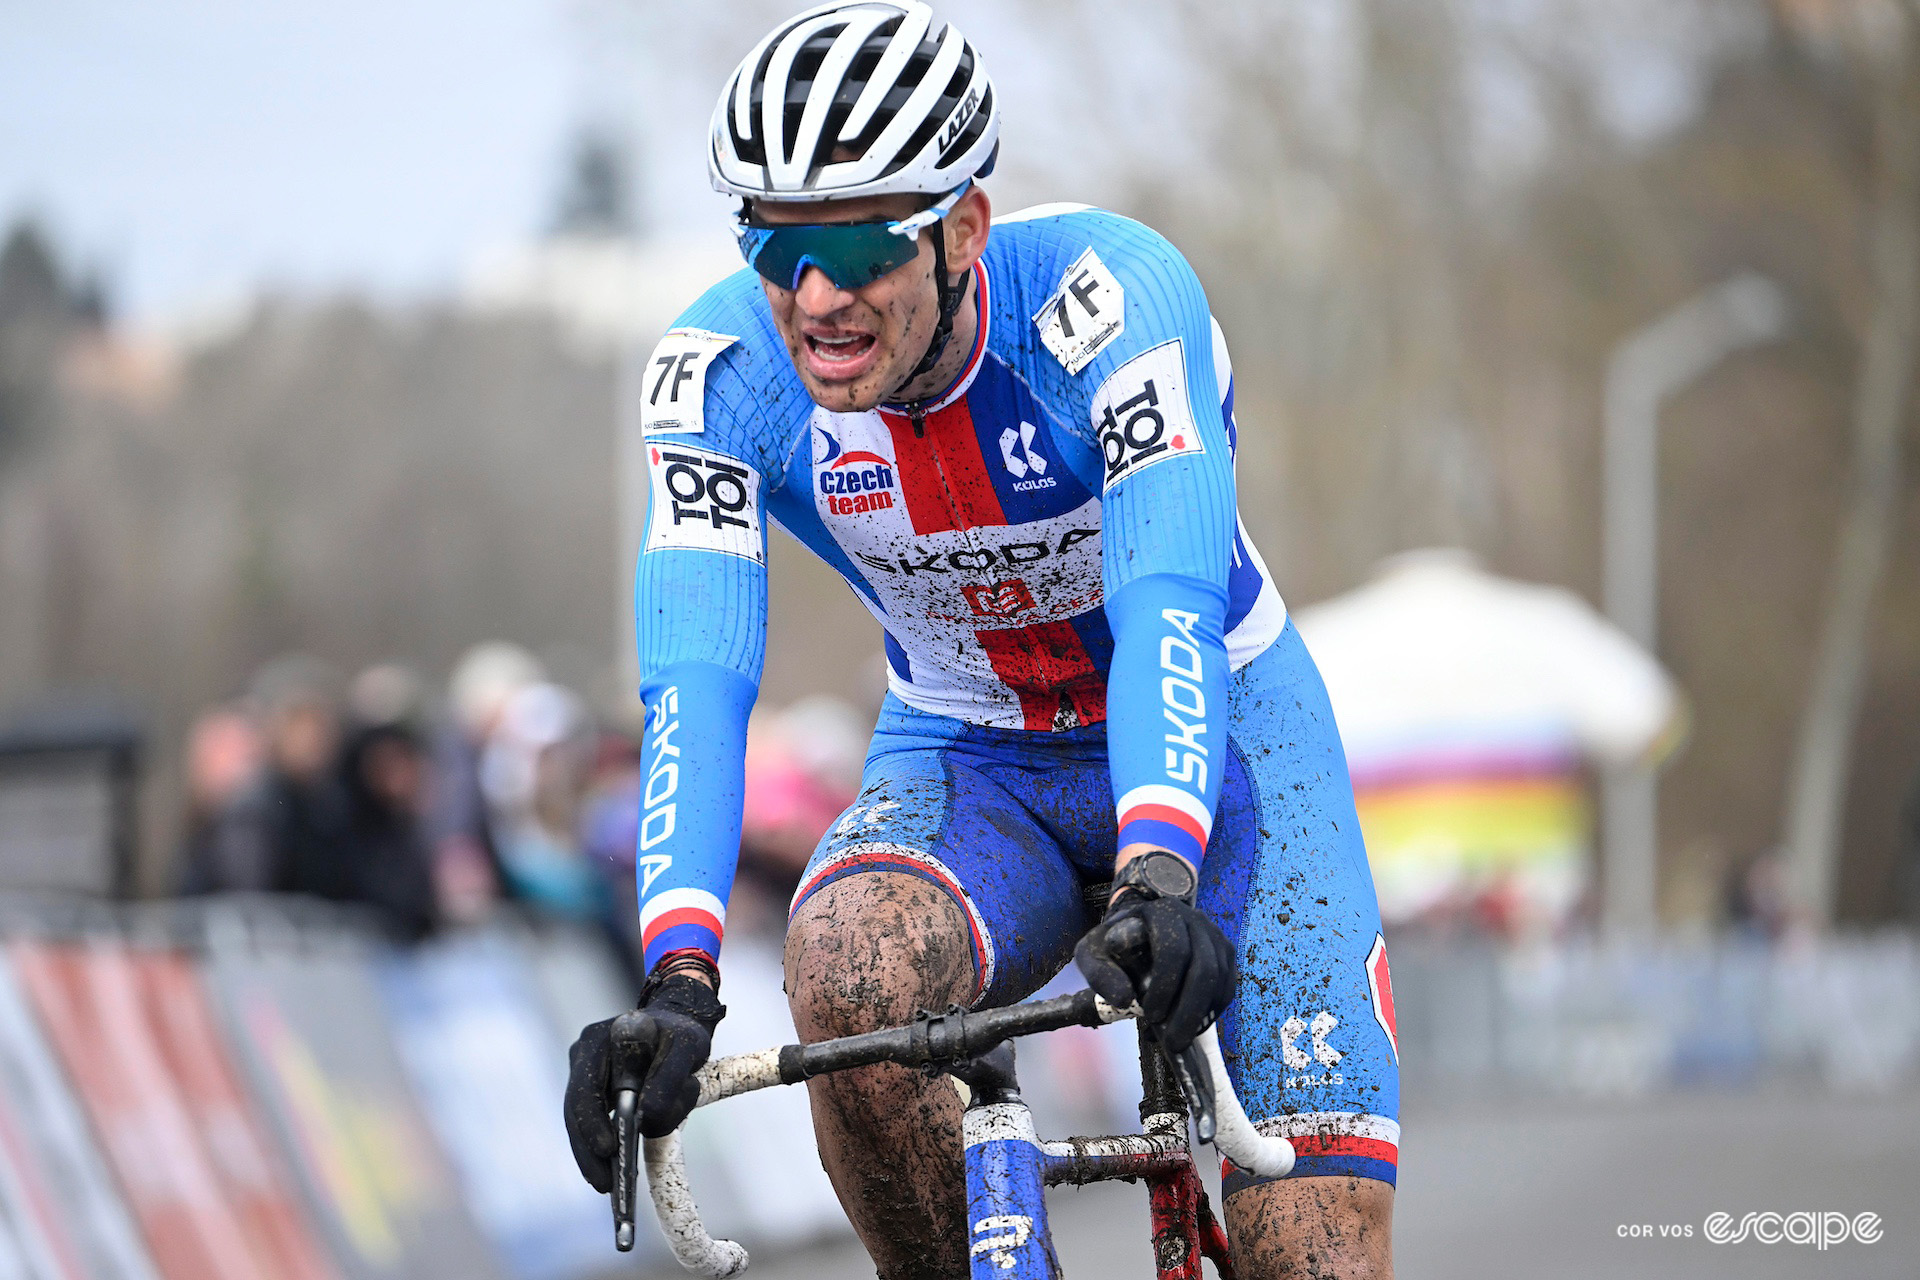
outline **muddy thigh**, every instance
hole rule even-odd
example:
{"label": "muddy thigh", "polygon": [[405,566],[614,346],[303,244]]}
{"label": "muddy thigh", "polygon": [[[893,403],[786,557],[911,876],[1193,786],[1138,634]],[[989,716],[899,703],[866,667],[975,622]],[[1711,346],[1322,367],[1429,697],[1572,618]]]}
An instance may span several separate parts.
{"label": "muddy thigh", "polygon": [[[893,1065],[881,1065],[812,1080],[808,1086],[821,1162],[882,1280],[966,1276],[964,1187],[959,1099],[950,1082]],[[972,998],[976,977],[966,920],[952,898],[937,886],[909,875],[875,871],[848,876],[823,887],[802,903],[790,924],[785,953],[786,988],[797,1031],[808,1042],[904,1024],[921,1008],[937,1009]]]}

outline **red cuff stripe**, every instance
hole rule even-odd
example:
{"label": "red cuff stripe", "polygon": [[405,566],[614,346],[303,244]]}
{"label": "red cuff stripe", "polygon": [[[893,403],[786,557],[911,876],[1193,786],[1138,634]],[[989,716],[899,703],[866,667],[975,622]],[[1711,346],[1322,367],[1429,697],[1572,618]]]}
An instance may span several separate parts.
{"label": "red cuff stripe", "polygon": [[646,929],[642,939],[643,951],[665,930],[681,925],[689,924],[699,926],[712,932],[717,943],[723,939],[723,931],[720,921],[710,912],[697,908],[683,908],[662,913],[654,919]]}
{"label": "red cuff stripe", "polygon": [[1189,813],[1174,807],[1154,804],[1140,804],[1129,808],[1118,823],[1121,828],[1137,820],[1159,821],[1177,827],[1186,832],[1204,849],[1208,835]]}

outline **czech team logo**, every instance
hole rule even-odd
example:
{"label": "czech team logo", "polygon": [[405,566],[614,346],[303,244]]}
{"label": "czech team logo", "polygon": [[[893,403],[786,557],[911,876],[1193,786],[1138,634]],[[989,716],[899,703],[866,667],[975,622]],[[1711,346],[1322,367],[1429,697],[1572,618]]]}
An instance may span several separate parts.
{"label": "czech team logo", "polygon": [[839,442],[823,429],[815,427],[825,444],[825,456],[816,458],[817,482],[830,514],[853,515],[894,507],[897,483],[891,461],[875,453],[861,450],[844,451]]}

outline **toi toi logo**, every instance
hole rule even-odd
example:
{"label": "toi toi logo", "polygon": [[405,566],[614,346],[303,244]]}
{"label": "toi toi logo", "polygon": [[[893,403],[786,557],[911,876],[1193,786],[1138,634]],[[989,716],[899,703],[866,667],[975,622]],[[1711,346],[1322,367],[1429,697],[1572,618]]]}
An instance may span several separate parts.
{"label": "toi toi logo", "polygon": [[1819,1250],[1851,1241],[1867,1244],[1878,1242],[1883,1233],[1882,1220],[1877,1213],[1865,1212],[1852,1216],[1836,1211],[1800,1211],[1784,1214],[1769,1211],[1747,1213],[1736,1223],[1732,1215],[1724,1212],[1709,1214],[1703,1225],[1703,1235],[1711,1243],[1738,1243],[1751,1239],[1761,1243],[1813,1244]]}

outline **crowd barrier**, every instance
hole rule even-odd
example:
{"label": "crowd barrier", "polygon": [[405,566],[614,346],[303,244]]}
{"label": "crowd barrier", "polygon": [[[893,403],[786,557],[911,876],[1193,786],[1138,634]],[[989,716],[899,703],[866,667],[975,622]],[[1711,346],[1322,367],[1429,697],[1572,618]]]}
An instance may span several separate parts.
{"label": "crowd barrier", "polygon": [[1840,1094],[1887,1094],[1920,1083],[1920,949],[1911,933],[1889,933],[1769,943],[1738,939],[1662,940],[1610,945],[1585,939],[1526,949],[1401,937],[1391,943],[1402,1076],[1411,1083],[1470,1090],[1623,1098],[1697,1088],[1744,1088],[1776,1083]]}
{"label": "crowd barrier", "polygon": [[[576,1175],[559,1115],[568,1045],[580,1026],[632,1006],[632,991],[603,936],[516,921],[402,950],[380,942],[352,913],[292,899],[239,899],[116,909],[68,901],[0,900],[0,1280],[569,1280],[673,1272],[658,1233],[641,1231],[634,1255],[614,1253],[609,1206]],[[760,1248],[790,1247],[849,1230],[816,1155],[805,1091],[773,1089],[691,1117],[684,1136],[691,1176],[711,1227]],[[1134,1128],[1139,1072],[1130,1028],[1066,1031],[1022,1049],[1022,1082],[1037,1111],[1059,1132]],[[790,1041],[777,940],[741,936],[723,958],[723,994],[730,1008],[714,1042],[719,1055]]]}
{"label": "crowd barrier", "polygon": [[568,1043],[581,1024],[631,1006],[632,994],[602,939],[592,935],[512,923],[402,951],[379,942],[350,915],[286,901],[256,900],[125,910],[43,901],[0,906],[0,1280],[573,1280],[650,1271],[666,1263],[665,1249],[649,1236],[629,1258],[613,1251],[609,1207],[575,1173],[559,1116]]}

